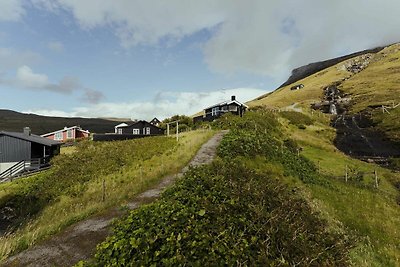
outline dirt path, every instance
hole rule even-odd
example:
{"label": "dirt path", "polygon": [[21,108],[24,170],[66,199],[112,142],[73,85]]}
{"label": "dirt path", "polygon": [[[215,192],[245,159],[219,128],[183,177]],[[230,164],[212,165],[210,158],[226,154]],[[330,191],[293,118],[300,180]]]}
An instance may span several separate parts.
{"label": "dirt path", "polygon": [[[119,207],[102,214],[92,217],[67,228],[62,232],[46,240],[41,243],[6,260],[1,266],[70,266],[81,260],[88,259],[93,255],[96,245],[104,240],[110,233],[110,224],[112,220],[123,214]],[[215,156],[216,149],[226,131],[222,131],[213,136],[208,142],[203,145],[192,160],[179,174],[171,176],[166,176],[157,186],[142,193],[126,205],[130,209],[134,209],[145,203],[148,203],[156,199],[166,187],[172,184],[176,178],[181,176],[188,170],[189,166],[196,166],[204,164],[209,164]]]}

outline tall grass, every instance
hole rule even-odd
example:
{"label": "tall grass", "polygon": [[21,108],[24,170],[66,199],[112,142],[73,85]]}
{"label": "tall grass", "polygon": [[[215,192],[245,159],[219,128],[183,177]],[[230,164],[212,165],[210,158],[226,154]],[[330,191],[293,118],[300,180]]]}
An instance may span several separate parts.
{"label": "tall grass", "polygon": [[[337,222],[349,233],[353,233],[358,237],[359,243],[350,253],[352,263],[356,266],[399,266],[400,262],[400,207],[398,201],[400,194],[395,185],[400,182],[400,174],[370,163],[363,162],[349,157],[336,149],[332,143],[335,134],[334,130],[325,124],[320,123],[313,127],[309,127],[305,130],[300,130],[296,127],[288,127],[287,133],[298,142],[303,149],[301,154],[311,160],[318,167],[320,173],[329,183],[329,187],[315,184],[304,186],[299,183],[295,184],[304,188],[308,192],[310,201],[328,217]],[[376,169],[379,179],[379,186],[377,190],[374,186],[375,184],[374,173]],[[349,178],[347,184],[345,180],[346,165],[349,172]]]}
{"label": "tall grass", "polygon": [[[71,224],[99,212],[104,211],[113,206],[122,205],[139,193],[144,191],[156,183],[164,176],[176,173],[189,162],[199,148],[214,133],[210,131],[196,131],[182,134],[178,144],[173,138],[161,137],[154,137],[136,140],[102,143],[85,142],[79,145],[75,152],[60,156],[54,160],[52,171],[12,183],[0,185],[0,205],[4,207],[10,204],[19,209],[21,215],[28,216],[30,220],[19,220],[20,226],[8,234],[0,237],[0,260],[16,252],[27,248],[47,237],[60,231]],[[37,201],[37,214],[31,214],[18,206],[29,200]],[[103,194],[103,180],[105,184],[105,198],[102,202]]]}

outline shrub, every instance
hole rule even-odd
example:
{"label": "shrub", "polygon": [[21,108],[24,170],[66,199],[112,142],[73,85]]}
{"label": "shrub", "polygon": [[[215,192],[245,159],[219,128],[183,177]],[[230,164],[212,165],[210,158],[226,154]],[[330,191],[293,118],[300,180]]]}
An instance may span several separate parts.
{"label": "shrub", "polygon": [[160,201],[133,211],[126,217],[115,224],[114,234],[99,246],[94,261],[90,263],[83,263],[79,265],[98,266],[212,266],[257,265],[261,266],[320,265],[346,265],[349,241],[346,237],[326,232],[326,223],[313,213],[305,201],[294,196],[286,187],[273,177],[257,174],[237,160],[230,161],[219,161],[209,166],[193,169],[175,186],[164,193]]}

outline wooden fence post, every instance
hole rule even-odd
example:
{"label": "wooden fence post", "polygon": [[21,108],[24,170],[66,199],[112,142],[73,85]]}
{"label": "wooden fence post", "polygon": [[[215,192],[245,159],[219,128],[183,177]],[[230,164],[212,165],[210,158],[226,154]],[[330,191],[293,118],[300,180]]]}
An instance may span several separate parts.
{"label": "wooden fence post", "polygon": [[105,178],[103,178],[102,183],[102,202],[106,201],[105,200]]}
{"label": "wooden fence post", "polygon": [[378,177],[376,169],[374,169],[374,174],[375,182],[375,186],[377,189],[379,185],[378,184]]}
{"label": "wooden fence post", "polygon": [[345,181],[347,184],[348,178],[348,166],[346,163],[345,170]]}

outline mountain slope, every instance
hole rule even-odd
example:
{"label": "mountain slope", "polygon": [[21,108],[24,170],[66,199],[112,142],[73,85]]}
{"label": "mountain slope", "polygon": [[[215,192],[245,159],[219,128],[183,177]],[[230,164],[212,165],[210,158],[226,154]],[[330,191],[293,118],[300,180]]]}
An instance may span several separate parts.
{"label": "mountain slope", "polygon": [[[353,57],[299,80],[294,83],[288,84],[270,93],[260,97],[248,103],[249,107],[262,106],[267,106],[275,108],[282,108],[297,103],[306,110],[310,110],[310,104],[321,101],[324,93],[324,89],[331,85],[335,85],[342,93],[342,94],[351,98],[350,106],[347,114],[361,114],[371,120],[371,127],[376,130],[383,132],[391,139],[396,141],[400,141],[400,123],[397,119],[400,114],[400,106],[394,108],[390,108],[400,103],[400,44],[395,44],[377,51],[371,50],[373,53],[364,54]],[[295,84],[304,84],[304,88],[297,90],[289,89]],[[387,106],[387,111],[382,111],[382,105]]]}
{"label": "mountain slope", "polygon": [[68,126],[80,125],[83,129],[88,130],[93,133],[100,133],[113,132],[115,125],[123,121],[110,120],[94,118],[73,118],[55,117],[43,116],[32,114],[26,114],[8,110],[0,110],[0,130],[9,131],[15,131],[17,132],[22,131],[23,127],[27,126],[31,128],[32,132],[39,135],[61,129]]}

